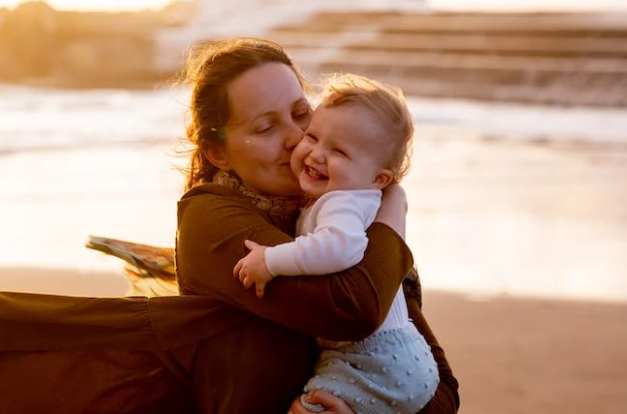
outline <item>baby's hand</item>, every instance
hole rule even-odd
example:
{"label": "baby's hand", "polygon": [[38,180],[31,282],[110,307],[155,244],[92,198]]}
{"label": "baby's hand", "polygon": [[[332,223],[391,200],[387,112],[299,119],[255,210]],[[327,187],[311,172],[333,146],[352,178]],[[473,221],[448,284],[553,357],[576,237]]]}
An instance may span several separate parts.
{"label": "baby's hand", "polygon": [[266,284],[273,278],[266,265],[264,252],[267,247],[258,244],[249,240],[245,240],[245,245],[250,251],[245,257],[238,261],[234,268],[233,275],[239,279],[247,289],[254,285],[257,297],[262,299]]}

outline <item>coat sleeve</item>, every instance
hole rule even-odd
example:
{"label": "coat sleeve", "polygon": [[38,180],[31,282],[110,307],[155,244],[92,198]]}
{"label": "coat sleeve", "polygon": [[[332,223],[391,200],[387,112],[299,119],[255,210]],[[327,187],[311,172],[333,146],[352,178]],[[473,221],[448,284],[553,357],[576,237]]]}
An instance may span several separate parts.
{"label": "coat sleeve", "polygon": [[371,334],[384,320],[404,275],[408,272],[412,264],[412,254],[400,236],[385,224],[375,223],[366,231],[369,243],[363,258],[355,267],[334,274],[315,277],[301,277],[279,278],[269,283],[263,300],[257,299],[253,291],[245,290],[232,273],[234,265],[246,254],[244,240],[249,239],[270,247],[294,240],[271,224],[264,214],[245,201],[239,202],[231,197],[209,194],[201,194],[182,200],[179,204],[179,215],[176,262],[178,279],[182,294],[199,294],[212,296],[237,308],[309,335],[336,340],[359,340]]}
{"label": "coat sleeve", "polygon": [[434,358],[437,362],[440,380],[438,387],[434,396],[422,410],[417,414],[456,414],[460,405],[460,400],[458,390],[459,385],[457,380],[454,376],[443,349],[438,342],[423,314],[421,308],[421,288],[418,279],[410,280],[406,279],[403,285],[410,318],[431,348]]}

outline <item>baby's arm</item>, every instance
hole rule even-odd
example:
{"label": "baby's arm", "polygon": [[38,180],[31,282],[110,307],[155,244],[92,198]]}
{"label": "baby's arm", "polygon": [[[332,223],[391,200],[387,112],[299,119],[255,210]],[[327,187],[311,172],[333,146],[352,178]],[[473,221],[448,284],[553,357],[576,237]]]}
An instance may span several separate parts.
{"label": "baby's arm", "polygon": [[361,261],[368,243],[365,230],[373,221],[380,204],[380,194],[375,191],[361,191],[341,192],[335,191],[326,194],[318,200],[312,208],[311,214],[315,215],[316,225],[312,232],[297,238],[292,242],[272,247],[261,246],[246,240],[246,247],[251,250],[249,254],[238,262],[234,269],[234,276],[239,278],[246,288],[255,285],[257,296],[261,298],[266,285],[274,276],[324,275],[350,268]]}
{"label": "baby's arm", "polygon": [[380,193],[371,190],[363,191],[334,191],[326,194],[318,200],[312,208],[311,215],[315,217],[315,228],[308,233],[297,238],[292,242],[279,245],[265,250],[265,259],[268,270],[273,276],[318,275],[323,275],[340,271],[351,267],[361,261],[368,243],[365,230],[373,221],[380,204]]}

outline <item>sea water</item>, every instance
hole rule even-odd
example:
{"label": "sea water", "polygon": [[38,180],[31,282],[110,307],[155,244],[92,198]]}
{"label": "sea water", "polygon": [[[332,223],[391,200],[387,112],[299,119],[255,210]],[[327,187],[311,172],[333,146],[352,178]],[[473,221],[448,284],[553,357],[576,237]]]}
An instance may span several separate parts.
{"label": "sea water", "polygon": [[[411,173],[403,181],[409,200],[407,237],[426,288],[451,290],[480,296],[503,295],[543,296],[625,301],[627,294],[627,208],[620,205],[627,199],[627,188],[619,182],[627,177],[627,111],[618,109],[568,109],[412,98],[408,99],[417,125]],[[181,196],[185,161],[184,127],[189,91],[182,89],[143,91],[103,90],[77,91],[0,86],[0,289],[16,289],[15,271],[22,269],[54,269],[78,271],[88,284],[93,270],[121,274],[121,261],[83,248],[87,235],[92,234],[173,247],[176,227],[176,201]],[[88,294],[100,294],[95,286]]]}

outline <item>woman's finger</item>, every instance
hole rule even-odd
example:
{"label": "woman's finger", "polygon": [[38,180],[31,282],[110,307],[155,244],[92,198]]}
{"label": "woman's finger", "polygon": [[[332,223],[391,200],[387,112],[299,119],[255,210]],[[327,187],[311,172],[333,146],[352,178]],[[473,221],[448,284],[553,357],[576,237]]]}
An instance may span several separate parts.
{"label": "woman's finger", "polygon": [[322,405],[327,410],[323,412],[330,412],[344,414],[355,414],[346,403],[340,398],[326,391],[318,390],[311,395],[305,398],[308,403]]}
{"label": "woman's finger", "polygon": [[288,414],[311,414],[311,412],[309,411],[301,404],[300,397],[297,397],[294,401],[290,407]]}

